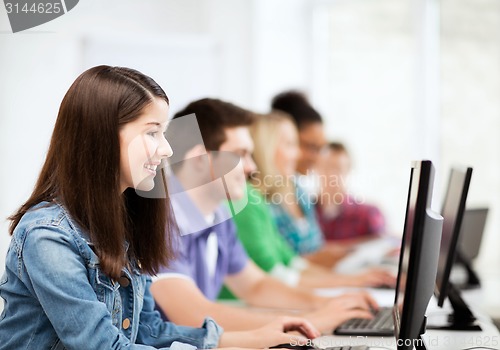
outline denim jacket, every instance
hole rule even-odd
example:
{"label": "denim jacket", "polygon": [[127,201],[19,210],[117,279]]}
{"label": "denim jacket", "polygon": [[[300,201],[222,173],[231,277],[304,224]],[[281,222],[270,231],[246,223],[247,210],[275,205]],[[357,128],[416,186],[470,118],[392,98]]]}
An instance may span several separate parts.
{"label": "denim jacket", "polygon": [[151,277],[140,274],[135,261],[130,262],[131,269],[123,268],[122,277],[116,282],[102,272],[98,259],[86,234],[80,229],[61,205],[54,203],[41,203],[24,215],[14,232],[6,258],[6,270],[0,281],[0,295],[5,301],[4,309],[0,316],[0,350],[29,349],[66,349],[85,350],[124,349],[139,350],[168,348],[178,350],[198,348],[209,349],[217,346],[222,330],[213,320],[207,318],[201,328],[185,327],[162,321],[158,312],[154,310],[154,301],[149,289]]}

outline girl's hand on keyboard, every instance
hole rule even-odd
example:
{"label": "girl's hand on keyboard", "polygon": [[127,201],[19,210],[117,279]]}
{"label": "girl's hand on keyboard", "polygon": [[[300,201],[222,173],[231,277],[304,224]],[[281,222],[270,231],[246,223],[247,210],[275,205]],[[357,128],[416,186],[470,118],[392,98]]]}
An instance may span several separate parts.
{"label": "girl's hand on keyboard", "polygon": [[[291,317],[286,316],[279,317],[272,322],[264,326],[254,330],[249,331],[231,332],[224,333],[219,344],[220,347],[235,345],[257,348],[265,348],[279,344],[285,344],[306,345],[312,339],[317,337],[321,334],[311,323],[303,318],[297,317]],[[286,332],[294,332],[296,331],[300,334],[291,334]]]}

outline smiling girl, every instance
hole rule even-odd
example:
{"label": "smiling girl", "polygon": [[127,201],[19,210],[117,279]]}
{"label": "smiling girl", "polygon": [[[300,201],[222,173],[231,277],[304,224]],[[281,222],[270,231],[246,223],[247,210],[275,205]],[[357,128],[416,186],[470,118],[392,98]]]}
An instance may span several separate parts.
{"label": "smiling girl", "polygon": [[173,154],[164,134],[168,118],[169,101],[163,90],[150,78],[132,69],[106,66],[90,68],[76,79],[62,101],[46,159],[33,192],[28,200],[10,217],[12,238],[6,259],[6,270],[0,281],[0,295],[5,301],[4,310],[0,316],[0,349],[150,349],[159,348],[184,349],[232,346],[257,347],[289,342],[291,337],[283,331],[298,329],[310,337],[318,335],[311,325],[299,318],[282,319],[252,332],[226,333],[209,317],[200,328],[181,327],[161,320],[159,313],[154,310],[154,302],[149,289],[152,274],[173,257],[171,240],[176,231],[161,161]]}

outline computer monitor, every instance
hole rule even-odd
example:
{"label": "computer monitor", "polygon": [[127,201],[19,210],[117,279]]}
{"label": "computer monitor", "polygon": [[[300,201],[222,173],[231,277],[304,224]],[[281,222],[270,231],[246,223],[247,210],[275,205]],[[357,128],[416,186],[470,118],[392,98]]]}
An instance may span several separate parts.
{"label": "computer monitor", "polygon": [[443,218],[430,208],[434,175],[434,171],[431,161],[424,160],[413,162],[411,170],[402,245],[400,254],[398,278],[397,283],[395,301],[393,309],[394,329],[398,350],[412,350],[414,346],[418,349],[426,349],[421,336],[425,331],[426,320],[425,313],[430,299],[433,293],[437,268]]}
{"label": "computer monitor", "polygon": [[453,313],[448,318],[448,325],[433,328],[456,330],[482,330],[479,326],[475,324],[475,318],[462,298],[459,291],[450,280],[450,274],[455,261],[458,243],[466,204],[467,196],[472,174],[472,168],[453,168],[450,174],[447,190],[443,204],[442,211],[442,215],[444,219],[440,249],[438,268],[436,277],[435,294],[438,299],[438,306],[442,307],[446,298],[449,299],[453,309]]}
{"label": "computer monitor", "polygon": [[480,207],[478,208],[466,208],[463,217],[461,228],[459,235],[459,240],[456,255],[456,265],[461,265],[465,268],[466,274],[466,280],[458,285],[454,285],[462,289],[467,289],[480,287],[481,283],[479,277],[475,271],[472,262],[478,256],[487,219],[489,208],[487,207]]}
{"label": "computer monitor", "polygon": [[468,261],[472,261],[478,257],[489,211],[489,207],[478,207],[474,208],[466,208],[462,223],[458,245],[458,249]]}

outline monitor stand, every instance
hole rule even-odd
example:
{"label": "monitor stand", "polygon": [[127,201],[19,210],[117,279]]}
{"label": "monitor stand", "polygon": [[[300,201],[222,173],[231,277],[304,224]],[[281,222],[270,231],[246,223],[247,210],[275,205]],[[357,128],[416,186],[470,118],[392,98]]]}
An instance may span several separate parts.
{"label": "monitor stand", "polygon": [[453,313],[448,316],[448,325],[442,326],[437,326],[427,325],[427,329],[439,329],[443,330],[464,331],[481,331],[481,327],[476,324],[476,319],[467,305],[461,296],[459,290],[451,283],[449,283],[448,290],[448,299],[449,299],[453,309]]}
{"label": "monitor stand", "polygon": [[422,336],[426,331],[427,327],[427,318],[428,317],[424,316],[420,332],[419,337],[414,345],[415,350],[427,350],[424,340]]}
{"label": "monitor stand", "polygon": [[427,350],[427,349],[424,342],[422,335],[420,335],[419,338],[414,347],[415,349],[416,350]]}
{"label": "monitor stand", "polygon": [[471,262],[464,254],[459,251],[461,250],[457,250],[456,255],[456,263],[460,264],[464,266],[467,272],[467,281],[463,287],[464,289],[481,287],[480,286],[480,282],[479,278],[476,273],[472,267],[472,263]]}

